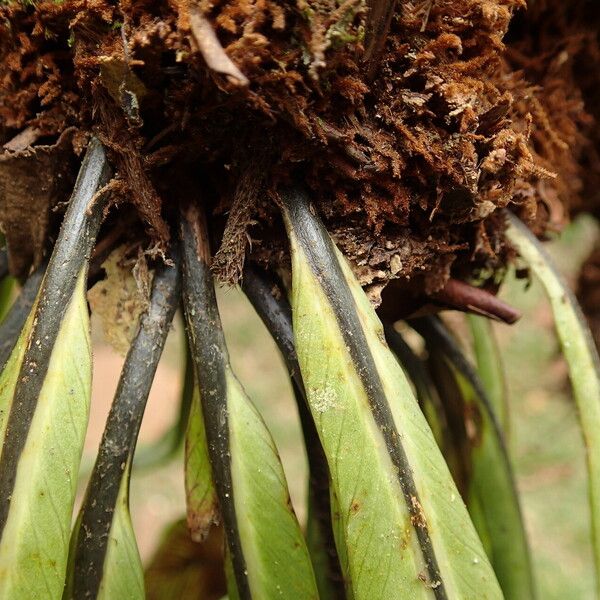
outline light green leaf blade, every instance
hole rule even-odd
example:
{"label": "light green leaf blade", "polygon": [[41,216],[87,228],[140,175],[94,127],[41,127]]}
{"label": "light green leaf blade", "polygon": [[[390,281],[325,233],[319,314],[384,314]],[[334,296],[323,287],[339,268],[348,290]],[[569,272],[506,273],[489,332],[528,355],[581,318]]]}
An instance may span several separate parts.
{"label": "light green leaf blade", "polygon": [[92,203],[97,191],[107,182],[110,172],[103,148],[97,140],[91,139],[51,258],[32,309],[6,368],[5,387],[0,394],[2,407],[6,412],[2,421],[0,465],[0,597],[26,599],[33,598],[60,598],[63,590],[68,551],[68,540],[80,458],[88,419],[91,384],[91,356],[86,296],[87,262],[101,222],[106,198],[102,194]]}
{"label": "light green leaf blade", "polygon": [[125,470],[112,520],[104,564],[105,575],[102,579],[97,597],[98,600],[141,600],[145,599],[143,569],[129,511],[129,496],[128,492],[130,464],[128,464]]}
{"label": "light green leaf blade", "polygon": [[[13,293],[16,281],[13,277],[9,275],[7,248],[5,247],[0,250],[0,323],[3,319],[10,308],[12,301]],[[4,236],[0,233],[0,243],[4,244]]]}
{"label": "light green leaf blade", "polygon": [[32,310],[27,319],[3,369],[0,373],[0,440],[4,439],[8,418],[12,404],[14,392],[31,332],[32,325],[36,310]]}
{"label": "light green leaf blade", "polygon": [[[257,410],[247,397],[237,379],[229,372],[227,378],[230,441],[235,508],[238,519],[241,539],[253,598],[276,598],[286,594],[294,598],[317,598],[316,586],[308,552],[292,507],[284,472],[273,440]],[[278,577],[273,576],[280,570]]]}
{"label": "light green leaf blade", "polygon": [[14,278],[10,276],[5,276],[0,282],[0,322],[4,319],[11,306],[16,282]]}
{"label": "light green leaf blade", "polygon": [[458,598],[462,600],[502,597],[497,581],[451,476],[400,366],[385,344],[382,327],[369,302],[344,260],[318,222],[303,193],[292,191],[284,195],[285,216],[292,249],[293,294],[292,303],[297,351],[308,398],[330,467],[333,488],[339,504],[340,521],[338,539],[345,539],[344,554],[339,548],[342,565],[346,554],[348,582],[356,599],[405,598]]}
{"label": "light green leaf blade", "polygon": [[552,308],[556,329],[563,353],[569,368],[569,373],[586,450],[589,485],[589,493],[596,576],[597,593],[600,598],[600,361],[588,326],[576,300],[569,287],[560,275],[540,243],[517,217],[507,212],[509,226],[506,233],[509,240],[542,283],[544,287]]}
{"label": "light green leaf blade", "polygon": [[[91,390],[91,356],[89,334],[89,322],[85,292],[85,275],[82,273],[61,325],[24,448],[19,461],[10,510],[0,541],[0,598],[61,598],[66,568],[71,517],[76,489],[78,464],[81,456],[87,423]],[[12,363],[12,357],[6,368],[19,372],[20,362]],[[12,356],[17,356],[21,348],[20,341]]]}
{"label": "light green leaf blade", "polygon": [[473,348],[479,377],[489,400],[491,408],[496,416],[502,432],[505,438],[509,435],[510,425],[510,418],[509,407],[503,362],[491,321],[487,318],[476,315],[466,315],[473,341]]}
{"label": "light green leaf blade", "polygon": [[26,335],[24,338],[25,325],[28,318],[32,318],[32,308],[34,307],[42,279],[48,263],[40,265],[29,277],[21,288],[19,294],[15,300],[11,305],[9,310],[0,324],[0,371],[5,366],[19,339],[26,340]]}
{"label": "light green leaf blade", "polygon": [[415,327],[425,338],[435,379],[438,383],[438,390],[448,414],[448,422],[454,424],[457,453],[466,463],[463,470],[467,478],[464,492],[466,501],[481,538],[485,540],[490,559],[505,597],[510,600],[527,600],[535,597],[535,589],[526,533],[524,528],[515,480],[500,428],[482,385],[474,369],[464,356],[450,333],[438,318],[424,318],[415,321]]}
{"label": "light green leaf blade", "polygon": [[187,522],[191,537],[197,542],[201,542],[205,538],[213,524],[219,522],[218,500],[212,477],[212,472],[206,439],[206,435],[200,402],[200,396],[198,388],[194,385],[192,400],[185,442],[185,482],[187,517]]}
{"label": "light green leaf blade", "polygon": [[294,344],[292,324],[292,311],[281,283],[275,277],[256,267],[246,265],[241,286],[279,348],[289,373],[300,420],[309,470],[307,508],[306,539],[321,600],[338,600],[344,597],[343,580],[339,564],[332,527],[332,511],[329,484],[329,471],[318,434],[308,407]]}
{"label": "light green leaf blade", "polygon": [[213,478],[225,531],[235,587],[229,590],[230,597],[237,595],[244,600],[251,598],[278,598],[285,594],[299,600],[318,599],[316,584],[304,538],[290,502],[288,488],[278,454],[267,427],[232,372],[217,305],[212,277],[208,262],[210,256],[206,227],[202,215],[195,205],[191,204],[182,211],[181,236],[183,247],[184,282],[183,295],[189,342],[195,364],[205,431]]}

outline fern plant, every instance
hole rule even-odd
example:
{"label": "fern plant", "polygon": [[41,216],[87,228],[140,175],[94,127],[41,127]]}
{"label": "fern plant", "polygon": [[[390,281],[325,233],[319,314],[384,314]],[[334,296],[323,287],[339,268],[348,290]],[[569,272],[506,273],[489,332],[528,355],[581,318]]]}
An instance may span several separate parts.
{"label": "fern plant", "polygon": [[[292,282],[288,290],[254,267],[244,275],[244,289],[279,346],[293,380],[311,465],[309,536],[305,536],[294,514],[278,453],[266,425],[232,371],[216,305],[205,216],[195,204],[183,203],[180,210],[180,240],[154,275],[150,300],[130,347],[80,512],[73,527],[71,517],[90,400],[91,360],[85,290],[88,261],[104,209],[103,187],[111,172],[101,143],[91,140],[55,248],[41,281],[37,272],[29,279],[1,325],[4,350],[2,377],[2,446],[0,480],[2,492],[1,583],[3,598],[143,598],[143,573],[129,515],[128,491],[136,441],[149,391],[173,316],[180,302],[184,307],[192,371],[186,445],[187,510],[195,541],[201,543],[215,523],[223,522],[229,598],[393,598],[534,598],[536,588],[502,424],[502,383],[493,356],[492,336],[482,317],[472,317],[477,368],[467,360],[455,338],[438,317],[422,317],[406,322],[425,339],[427,359],[416,354],[392,323],[382,324],[300,187],[281,191],[282,209],[292,253]],[[532,234],[509,212],[507,234],[520,255],[545,285],[555,315],[557,331],[569,367],[587,450],[594,538],[599,517],[597,500],[599,408],[598,357],[576,303]]]}
{"label": "fern plant", "polygon": [[[575,193],[566,182],[594,171],[583,149],[593,148],[592,115],[577,116],[597,89],[571,58],[594,49],[587,4],[531,3],[531,14],[508,29],[519,0],[436,2],[351,1],[79,2],[5,2],[0,3],[0,141],[0,221],[5,236],[0,265],[0,599],[171,598],[181,595],[189,575],[194,597],[266,600],[425,600],[534,599],[538,593],[507,441],[506,385],[489,319],[515,323],[519,313],[495,296],[509,265],[516,264],[540,279],[550,300],[557,334],[568,367],[586,451],[596,588],[600,597],[600,361],[579,306],[537,239],[559,224]],[[299,523],[279,454],[265,421],[236,376],[229,355],[214,291],[216,282],[239,283],[278,346],[294,390],[309,467],[307,523]],[[82,455],[90,411],[92,359],[87,289],[100,279],[107,255],[123,243],[139,257],[133,272],[147,288],[93,467],[85,474]],[[183,445],[187,527],[174,526],[160,552],[177,561],[176,543],[216,557],[218,571],[212,591],[182,567],[155,588],[142,565],[130,516],[129,489],[132,472],[176,458]],[[135,449],[148,396],[172,322],[179,308],[185,322],[184,385],[178,420],[156,446]],[[444,316],[449,309],[466,312],[472,347],[466,352]],[[89,476],[81,506],[74,515],[80,472]],[[54,215],[70,193],[58,235]],[[556,58],[546,50],[557,30],[560,50]],[[544,33],[533,57],[531,31]],[[583,38],[590,43],[576,52],[568,45]]]}

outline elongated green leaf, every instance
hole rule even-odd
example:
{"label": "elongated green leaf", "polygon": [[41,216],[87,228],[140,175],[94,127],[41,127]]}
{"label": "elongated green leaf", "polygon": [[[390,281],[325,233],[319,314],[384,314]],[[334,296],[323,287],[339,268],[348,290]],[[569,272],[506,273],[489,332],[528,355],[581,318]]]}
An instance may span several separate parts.
{"label": "elongated green leaf", "polygon": [[[132,600],[145,598],[144,588],[143,569],[129,511],[129,480],[131,466],[129,462],[125,469],[114,509],[110,530],[107,541],[104,559],[102,577],[96,598],[105,600],[122,599]],[[75,594],[73,598],[83,597]],[[90,577],[94,576],[90,572]]]}
{"label": "elongated green leaf", "polygon": [[4,278],[0,283],[0,322],[3,320],[9,311],[12,303],[12,299],[15,287],[15,279],[9,276]]}
{"label": "elongated green leaf", "polygon": [[47,265],[44,264],[33,273],[32,273],[23,286],[19,295],[12,304],[8,312],[0,325],[0,368],[3,368],[11,354],[20,336],[26,338],[24,331],[24,326],[34,304]]}
{"label": "elongated green leaf", "polygon": [[95,465],[88,486],[78,520],[72,534],[70,565],[64,598],[76,600],[80,598],[133,599],[144,598],[143,573],[129,512],[129,477],[136,442],[146,403],[158,364],[179,299],[180,283],[178,258],[175,254],[172,259],[176,266],[161,265],[155,271],[149,308],[140,318],[139,329],[127,355],[115,397],[108,418]]}
{"label": "elongated green leaf", "polygon": [[556,329],[563,353],[567,362],[574,395],[586,449],[589,484],[590,504],[596,573],[597,592],[600,597],[600,361],[589,328],[573,294],[552,263],[551,259],[531,232],[513,214],[506,212],[509,223],[506,235],[543,285],[552,307]]}
{"label": "elongated green leaf", "polygon": [[213,524],[219,522],[218,500],[212,477],[212,473],[200,400],[200,394],[198,388],[194,386],[192,398],[192,402],[185,442],[185,481],[187,516],[188,527],[193,540],[200,542],[205,538]]}
{"label": "elongated green leaf", "polygon": [[[43,387],[39,394],[27,441],[20,454],[16,476],[12,491],[11,504],[0,542],[0,597],[15,598],[60,598],[66,565],[68,538],[72,507],[76,490],[76,474],[86,429],[91,389],[91,359],[88,330],[89,325],[84,293],[84,276],[79,278],[78,289],[64,317],[49,363]],[[26,341],[22,339],[5,369],[11,370],[13,395],[23,362]],[[8,442],[5,434],[3,450]]]}
{"label": "elongated green leaf", "polygon": [[[182,237],[184,252],[184,304],[190,344],[194,358],[213,478],[225,529],[237,593],[242,600],[288,596],[297,600],[318,598],[315,580],[305,542],[291,504],[283,470],[275,446],[262,419],[246,395],[231,370],[217,306],[209,263],[209,251],[204,221],[193,204],[185,210],[182,221]],[[236,597],[231,587],[228,595]]]}
{"label": "elongated green leaf", "polygon": [[307,549],[298,524],[293,513],[284,474],[273,441],[256,409],[249,401],[237,379],[228,370],[226,377],[230,431],[231,468],[235,508],[250,588],[254,597],[275,598],[286,590],[294,598],[319,598]]}
{"label": "elongated green leaf", "polygon": [[15,283],[15,279],[8,274],[8,257],[6,248],[2,248],[0,251],[0,322],[4,319],[10,307]]}
{"label": "elongated green leaf", "polygon": [[526,535],[523,524],[516,486],[509,459],[498,423],[489,400],[475,371],[465,358],[457,344],[439,319],[433,318],[422,318],[414,322],[415,327],[425,338],[433,370],[439,383],[438,390],[448,414],[448,420],[454,432],[459,455],[466,463],[464,470],[467,474],[465,498],[475,524],[482,538],[486,540],[491,561],[505,597],[510,600],[524,600],[536,597]]}
{"label": "elongated green leaf", "polygon": [[345,523],[342,517],[339,501],[332,486],[330,493],[331,516],[332,524],[332,530],[337,547],[339,562],[343,580],[345,587],[345,598],[348,600],[355,600],[353,588],[345,575],[349,572],[349,567],[347,541],[345,534]]}
{"label": "elongated green leaf", "polygon": [[91,382],[91,360],[86,290],[87,261],[101,221],[104,205],[100,198],[92,205],[91,200],[108,178],[109,174],[104,151],[94,139],[89,146],[50,262],[32,312],[5,368],[0,404],[5,412],[2,427],[2,446],[0,461],[0,598],[61,598],[68,553],[68,539],[79,464],[88,418]]}
{"label": "elongated green leaf", "polygon": [[305,195],[297,190],[283,194],[286,221],[292,249],[293,296],[292,303],[296,348],[310,406],[329,464],[333,489],[339,509],[338,549],[349,587],[357,600],[388,598],[444,598],[477,599],[502,597],[497,581],[451,476],[400,366],[385,344],[382,326],[369,302],[340,253],[336,249],[312,210]]}
{"label": "elongated green leaf", "polygon": [[510,418],[506,384],[502,358],[491,322],[488,318],[475,315],[467,315],[473,341],[473,347],[477,366],[477,370],[480,380],[489,400],[490,405],[497,418],[499,425],[504,436],[508,436],[510,428]]}
{"label": "elongated green leaf", "polygon": [[23,362],[23,360],[31,332],[33,320],[35,316],[35,310],[29,314],[24,315],[25,319],[23,325],[22,330],[18,332],[16,339],[12,341],[12,345],[0,376],[0,440],[4,439],[6,429],[14,395],[14,392],[20,372],[20,367]]}
{"label": "elongated green leaf", "polygon": [[242,284],[243,289],[263,322],[275,340],[290,374],[303,432],[309,468],[308,511],[306,537],[321,600],[340,599],[344,597],[343,579],[335,546],[331,522],[332,511],[330,503],[329,472],[322,446],[308,407],[293,339],[291,307],[285,297],[280,284],[266,273],[255,267],[246,267]]}

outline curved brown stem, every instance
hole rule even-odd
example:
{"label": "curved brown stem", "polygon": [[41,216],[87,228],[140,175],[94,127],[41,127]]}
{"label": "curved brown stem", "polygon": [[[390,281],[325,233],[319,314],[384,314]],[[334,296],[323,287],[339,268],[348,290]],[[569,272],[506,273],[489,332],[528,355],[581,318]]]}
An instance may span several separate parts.
{"label": "curved brown stem", "polygon": [[466,312],[474,313],[507,323],[512,324],[519,320],[521,316],[520,312],[491,293],[483,289],[475,287],[462,281],[451,278],[441,290],[431,295],[431,300],[437,303]]}

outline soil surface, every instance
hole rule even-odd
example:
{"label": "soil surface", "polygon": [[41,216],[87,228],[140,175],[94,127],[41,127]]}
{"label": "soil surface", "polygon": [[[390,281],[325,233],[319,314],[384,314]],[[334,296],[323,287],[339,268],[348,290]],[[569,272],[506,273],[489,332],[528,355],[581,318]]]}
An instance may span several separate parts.
{"label": "soil surface", "polygon": [[[111,188],[115,206],[103,233],[112,243],[127,241],[132,253],[160,254],[170,240],[172,219],[179,199],[192,197],[205,206],[211,218],[215,272],[224,282],[238,281],[246,258],[276,268],[287,267],[288,256],[278,208],[278,188],[289,185],[307,185],[328,228],[375,302],[390,279],[405,290],[433,296],[452,277],[494,288],[512,254],[503,237],[502,207],[516,211],[539,235],[562,226],[572,211],[596,205],[600,187],[597,135],[599,59],[597,18],[593,2],[535,1],[528,11],[523,0],[415,0],[402,2],[353,0],[181,0],[142,2],[95,0],[3,1],[0,5],[0,142],[6,145],[0,160],[0,222],[7,233],[29,216],[27,164],[44,180],[44,194],[35,195],[36,231],[29,243],[8,240],[13,271],[22,277],[42,256],[53,233],[52,210],[69,196],[59,182],[72,181],[73,172],[62,174],[56,164],[74,166],[90,133],[98,136],[108,148],[115,173]],[[129,226],[114,233],[124,218]]]}

